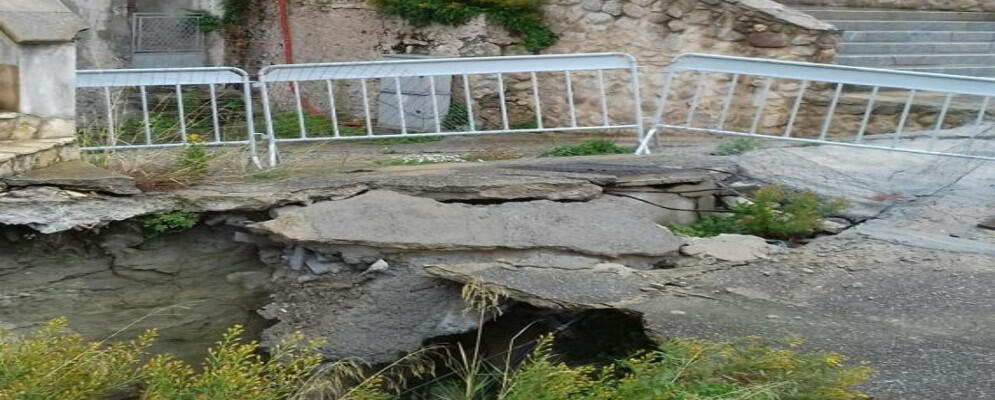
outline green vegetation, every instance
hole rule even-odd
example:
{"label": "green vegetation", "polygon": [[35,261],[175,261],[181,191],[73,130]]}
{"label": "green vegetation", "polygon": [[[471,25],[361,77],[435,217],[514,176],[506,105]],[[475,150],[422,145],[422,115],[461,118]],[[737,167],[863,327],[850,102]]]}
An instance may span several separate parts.
{"label": "green vegetation", "polygon": [[196,225],[199,220],[199,216],[195,213],[183,212],[169,212],[171,213],[158,214],[140,218],[139,222],[142,227],[143,231],[147,237],[152,237],[167,233],[181,231],[192,228]]}
{"label": "green vegetation", "polygon": [[259,354],[259,345],[255,342],[243,343],[242,338],[244,331],[239,325],[228,330],[214,348],[210,349],[199,373],[187,364],[168,355],[155,356],[138,370],[142,379],[141,400],[220,399],[269,400],[292,398],[323,360],[317,350],[323,343],[319,341],[307,340],[300,333],[288,335],[279,345],[274,347],[265,361]]}
{"label": "green vegetation", "polygon": [[634,149],[619,146],[607,140],[591,140],[579,145],[567,146],[559,146],[549,151],[542,153],[540,157],[556,157],[579,156],[595,155],[616,154],[622,154],[631,153]]}
{"label": "green vegetation", "polygon": [[[273,126],[274,134],[280,138],[295,138],[300,137],[300,121],[297,112],[281,112],[273,115]],[[309,113],[304,113],[304,125],[307,131],[308,137],[325,137],[334,135],[334,126],[330,118],[323,116],[314,115]],[[340,136],[358,136],[367,134],[365,128],[361,126],[349,126],[340,124],[338,128]]]}
{"label": "green vegetation", "polygon": [[223,12],[221,16],[214,15],[202,10],[192,11],[191,14],[200,17],[198,22],[201,30],[207,33],[212,32],[237,25],[244,21],[249,9],[251,0],[224,0],[222,4]]}
{"label": "green vegetation", "polygon": [[478,15],[484,15],[489,20],[502,26],[512,34],[522,38],[522,46],[531,51],[537,51],[547,48],[556,42],[556,35],[543,23],[542,0],[373,0],[377,7],[384,13],[398,16],[417,26],[423,26],[432,23],[455,25],[465,24]]}
{"label": "green vegetation", "polygon": [[447,113],[440,123],[444,129],[456,131],[460,131],[469,130],[469,111],[465,104],[454,102],[451,103]]}
{"label": "green vegetation", "polygon": [[[300,138],[300,121],[297,112],[284,112],[273,115],[273,127],[275,135],[280,138]],[[334,135],[334,126],[328,117],[304,113],[304,123],[309,137],[326,137]],[[437,136],[421,136],[413,132],[410,137],[357,140],[356,143],[378,145],[395,145],[437,142],[444,138]],[[354,126],[339,124],[339,136],[367,136],[366,128],[362,126]]]}
{"label": "green vegetation", "polygon": [[514,130],[534,130],[538,128],[537,120],[533,119],[528,120],[516,122],[509,123],[509,129]]}
{"label": "green vegetation", "polygon": [[[179,143],[183,135],[178,114],[176,97],[173,91],[153,90],[149,89],[149,103],[148,132],[152,143]],[[213,141],[214,129],[210,103],[203,91],[191,88],[184,88],[183,93],[184,124],[188,135],[198,135],[206,141]],[[230,97],[228,93],[221,92],[218,99],[219,131],[222,140],[244,140],[246,135],[243,103],[241,97]],[[146,124],[140,113],[123,112],[115,127],[114,138],[116,144],[146,144]],[[82,146],[97,146],[108,145],[110,137],[107,126],[103,123],[83,127],[78,131]],[[134,92],[121,90],[115,95],[122,99]]]}
{"label": "green vegetation", "polygon": [[[80,335],[67,333],[65,320],[56,320],[20,339],[0,330],[0,399],[98,400],[108,398],[136,398],[144,400],[286,400],[297,399],[388,400],[407,398],[427,398],[443,400],[621,400],[644,399],[675,400],[852,400],[868,398],[850,388],[864,382],[872,371],[865,365],[850,365],[842,355],[831,353],[801,353],[794,351],[802,342],[795,337],[782,346],[772,346],[753,339],[725,342],[679,339],[600,365],[570,365],[557,360],[551,335],[538,339],[530,356],[516,366],[508,355],[502,360],[488,359],[481,354],[482,330],[478,330],[471,349],[459,344],[453,352],[420,351],[378,370],[351,360],[322,365],[318,350],[324,343],[291,333],[264,358],[257,343],[242,340],[243,328],[233,326],[209,352],[199,371],[167,354],[153,355],[147,353],[156,332],[146,332],[133,341],[111,344],[86,342]],[[462,288],[467,310],[482,326],[491,316],[500,314],[503,294],[472,281]],[[427,352],[443,357],[448,370],[436,369],[436,363],[422,356]]]}
{"label": "green vegetation", "polygon": [[840,198],[821,204],[816,194],[809,192],[789,193],[776,185],[770,185],[757,190],[753,195],[752,201],[733,206],[729,216],[706,216],[695,224],[670,226],[671,231],[688,236],[703,237],[714,236],[725,233],[734,233],[749,234],[767,238],[791,240],[813,235],[821,228],[823,219],[847,207],[848,203]]}
{"label": "green vegetation", "polygon": [[208,169],[208,165],[212,158],[212,156],[207,150],[205,145],[203,144],[204,140],[200,135],[194,134],[190,134],[187,138],[189,143],[184,146],[177,159],[177,163],[178,167],[176,172],[187,181],[197,181],[201,180],[207,175]]}
{"label": "green vegetation", "polygon": [[713,154],[725,156],[742,154],[746,152],[763,148],[763,145],[759,142],[753,139],[747,138],[739,138],[720,144]]}

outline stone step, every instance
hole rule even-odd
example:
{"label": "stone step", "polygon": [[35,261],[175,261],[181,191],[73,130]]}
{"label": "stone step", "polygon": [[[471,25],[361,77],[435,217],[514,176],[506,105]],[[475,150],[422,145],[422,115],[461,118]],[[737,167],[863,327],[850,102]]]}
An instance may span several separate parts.
{"label": "stone step", "polygon": [[933,11],[900,10],[826,7],[800,7],[796,9],[824,21],[834,20],[839,21],[861,21],[866,20],[889,21],[971,21],[990,22],[995,21],[995,13],[977,12]]}
{"label": "stone step", "polygon": [[829,23],[844,31],[970,31],[974,32],[981,31],[995,31],[995,21],[988,22],[966,21],[901,21],[879,20],[863,20],[859,21],[841,20],[824,20]]}
{"label": "stone step", "polygon": [[919,31],[917,30],[895,31],[869,30],[867,31],[854,31],[844,32],[842,37],[843,41],[848,43],[855,42],[890,42],[907,43],[930,42],[955,42],[959,43],[968,42],[990,42],[995,41],[995,30],[989,31],[975,31],[971,32],[955,31]]}
{"label": "stone step", "polygon": [[80,155],[74,136],[65,138],[38,139],[11,141],[0,141],[0,177],[9,176],[26,172],[36,168],[43,168],[61,162],[79,159]]}
{"label": "stone step", "polygon": [[995,65],[942,65],[940,66],[921,67],[901,68],[901,69],[905,70],[930,73],[984,77],[995,77]]}
{"label": "stone step", "polygon": [[909,55],[840,55],[836,57],[836,62],[841,65],[882,68],[920,67],[954,65],[995,65],[995,54],[913,54]]}
{"label": "stone step", "polygon": [[960,54],[983,53],[995,53],[995,42],[931,42],[909,43],[877,42],[845,42],[840,45],[839,55],[891,55],[914,54]]}

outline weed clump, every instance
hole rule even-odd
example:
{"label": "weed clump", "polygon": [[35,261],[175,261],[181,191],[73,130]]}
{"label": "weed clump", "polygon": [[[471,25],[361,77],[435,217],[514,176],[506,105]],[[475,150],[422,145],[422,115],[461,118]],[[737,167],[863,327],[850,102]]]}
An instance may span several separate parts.
{"label": "weed clump", "polygon": [[712,154],[724,156],[737,155],[750,151],[762,149],[763,145],[759,142],[753,139],[747,138],[739,138],[720,144]]}
{"label": "weed clump", "polygon": [[[151,355],[148,351],[156,336],[154,331],[145,332],[135,340],[110,344],[89,342],[77,334],[68,333],[64,318],[53,321],[20,339],[0,329],[0,399],[95,400],[109,398],[134,398],[144,400],[205,399],[291,400],[296,399],[381,400],[416,398],[503,400],[620,400],[643,399],[679,400],[692,399],[787,399],[852,400],[868,398],[851,388],[864,382],[872,371],[865,364],[854,365],[837,353],[800,353],[795,350],[802,342],[795,338],[782,345],[772,345],[753,339],[725,342],[684,339],[669,340],[658,347],[603,365],[567,365],[553,355],[552,336],[541,337],[528,358],[515,366],[508,357],[497,366],[481,355],[480,338],[475,346],[449,355],[454,372],[437,371],[432,363],[408,357],[372,373],[368,365],[352,360],[323,365],[319,350],[324,341],[309,339],[298,333],[290,334],[264,356],[257,342],[243,340],[244,330],[239,326],[231,327],[209,351],[199,371],[167,354]],[[463,291],[471,306],[485,318],[494,313],[499,298]],[[415,378],[429,383],[414,385],[404,377]]]}
{"label": "weed clump", "polygon": [[183,231],[195,227],[199,220],[199,216],[195,213],[185,212],[171,212],[167,213],[148,216],[139,219],[139,222],[146,237],[155,237],[167,233]]}
{"label": "weed clump", "polygon": [[631,153],[633,149],[619,146],[609,141],[608,140],[591,140],[579,145],[567,146],[559,146],[549,151],[542,153],[540,157],[557,157],[580,156],[594,155],[621,154]]}
{"label": "weed clump", "polygon": [[542,0],[375,0],[374,4],[384,13],[398,16],[417,26],[422,26],[434,23],[453,25],[463,25],[479,15],[484,15],[487,19],[504,27],[509,33],[521,37],[523,47],[531,51],[538,51],[548,47],[556,42],[556,35],[543,23]]}
{"label": "weed clump", "polygon": [[189,181],[200,181],[207,175],[209,163],[212,157],[204,144],[204,139],[199,135],[195,134],[191,134],[187,137],[188,142],[179,154],[177,160],[179,175]]}
{"label": "weed clump", "polygon": [[848,203],[841,199],[835,199],[823,204],[813,192],[788,193],[776,185],[769,185],[761,188],[754,193],[752,201],[738,204],[731,208],[731,214],[726,216],[705,216],[696,223],[688,225],[675,225],[668,227],[675,233],[696,237],[708,237],[726,233],[749,234],[774,239],[791,240],[810,236],[819,231],[825,218],[847,207]]}

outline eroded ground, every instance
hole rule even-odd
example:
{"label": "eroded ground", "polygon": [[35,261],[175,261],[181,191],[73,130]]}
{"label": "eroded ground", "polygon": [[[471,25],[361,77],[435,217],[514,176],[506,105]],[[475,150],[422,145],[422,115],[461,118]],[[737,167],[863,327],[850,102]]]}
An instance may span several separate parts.
{"label": "eroded ground", "polygon": [[[650,336],[725,338],[758,335],[775,338],[797,333],[805,338],[807,348],[841,352],[856,360],[868,360],[878,373],[864,388],[877,399],[978,399],[995,397],[995,232],[976,226],[995,212],[995,163],[835,147],[775,147],[734,157],[711,156],[716,140],[687,138],[648,157],[612,156],[564,160],[550,159],[408,167],[343,174],[320,171],[251,182],[203,185],[157,193],[135,194],[118,182],[71,186],[38,180],[0,194],[0,224],[27,227],[50,236],[71,235],[86,250],[74,257],[92,257],[92,250],[110,259],[74,276],[51,274],[59,262],[32,259],[30,251],[62,252],[58,250],[21,250],[31,240],[21,227],[7,237],[13,257],[0,254],[0,271],[9,282],[26,273],[53,277],[2,287],[5,306],[0,321],[15,327],[31,326],[47,314],[26,312],[28,303],[51,301],[50,284],[69,285],[77,299],[97,298],[106,289],[87,280],[87,276],[153,277],[164,286],[177,287],[184,297],[167,291],[147,303],[159,307],[198,292],[186,271],[245,295],[224,295],[247,315],[258,312],[273,324],[262,335],[267,341],[297,329],[332,339],[325,351],[330,357],[363,356],[382,362],[419,347],[426,339],[473,330],[477,322],[463,314],[458,285],[474,279],[504,290],[513,300],[552,310],[613,309],[640,315]],[[790,250],[745,237],[700,243],[673,235],[660,225],[692,221],[698,211],[714,208],[714,193],[726,193],[728,181],[771,182],[851,201],[843,215],[855,225],[836,235],[822,237]],[[230,263],[223,274],[165,267],[153,261],[128,262],[156,247],[190,246],[183,231],[152,240],[120,232],[134,217],[179,210],[204,214],[197,234],[231,238],[239,255],[256,251],[259,261]],[[196,262],[206,265],[228,262],[224,255],[203,250],[197,260],[174,250],[161,264]],[[954,132],[933,145],[954,150],[968,143]],[[62,304],[45,312],[87,310],[86,305]],[[448,141],[416,144],[417,148],[451,149]],[[260,289],[270,293],[265,305],[256,305]],[[177,325],[205,323],[202,318]]]}

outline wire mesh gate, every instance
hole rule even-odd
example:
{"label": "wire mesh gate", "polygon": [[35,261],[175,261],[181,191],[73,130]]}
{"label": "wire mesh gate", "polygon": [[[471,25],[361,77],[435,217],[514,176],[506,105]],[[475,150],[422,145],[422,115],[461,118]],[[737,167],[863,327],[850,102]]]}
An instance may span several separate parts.
{"label": "wire mesh gate", "polygon": [[[995,155],[983,153],[974,146],[975,140],[989,129],[984,120],[992,114],[990,98],[995,95],[995,79],[761,59],[699,54],[684,54],[666,68],[663,88],[650,129],[640,142],[636,154],[648,154],[654,140],[665,130],[685,131],[816,144],[826,144],[995,161]],[[937,148],[946,127],[974,127],[957,134],[956,138],[970,139],[967,143],[944,149]]]}
{"label": "wire mesh gate", "polygon": [[206,56],[206,36],[201,26],[203,16],[195,14],[179,15],[156,13],[135,13],[132,22],[132,67],[139,68],[183,67],[200,67],[205,66]]}

